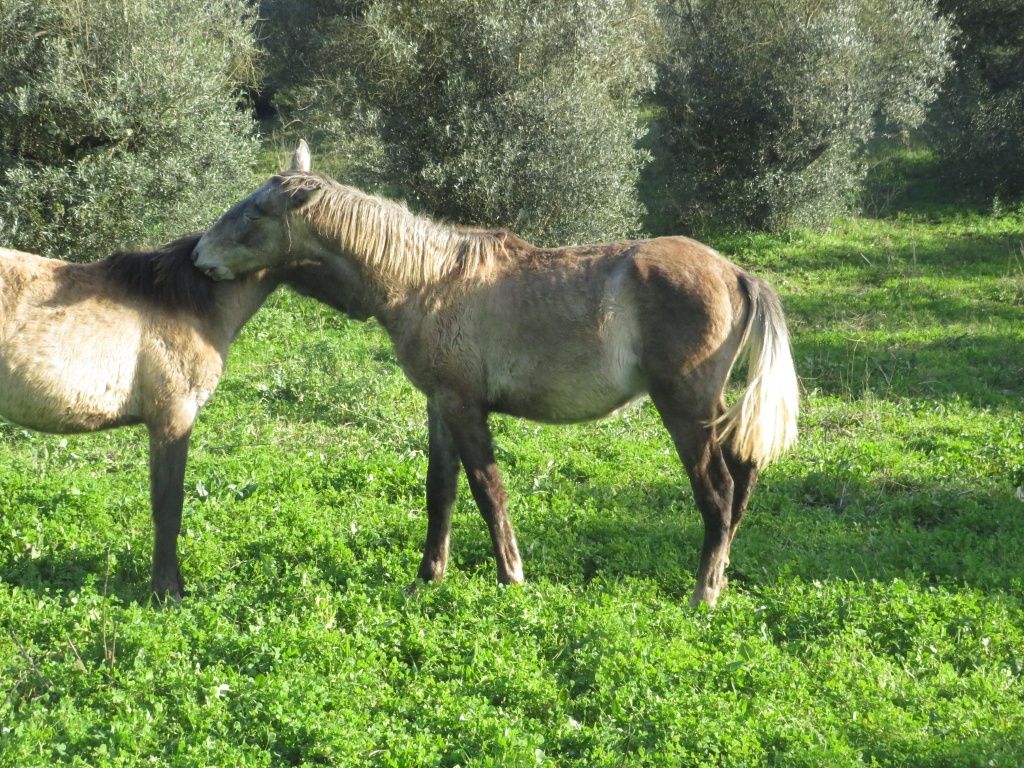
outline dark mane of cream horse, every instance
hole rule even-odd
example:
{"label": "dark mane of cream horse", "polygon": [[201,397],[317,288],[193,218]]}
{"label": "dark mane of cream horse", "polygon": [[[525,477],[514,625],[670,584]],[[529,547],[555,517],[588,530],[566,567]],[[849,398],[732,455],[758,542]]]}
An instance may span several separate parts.
{"label": "dark mane of cream horse", "polygon": [[[449,227],[415,215],[402,206],[312,173],[304,141],[293,157],[291,172],[275,177],[233,207],[204,236],[194,252],[195,264],[217,279],[228,279],[261,269],[307,259],[333,265],[350,290],[389,333],[404,372],[428,398],[429,456],[427,483],[428,534],[418,576],[426,580],[442,578],[448,561],[450,520],[460,461],[491,534],[501,583],[524,579],[516,540],[507,516],[505,492],[496,466],[487,418],[494,411],[549,422],[575,422],[603,417],[646,393],[652,398],[687,470],[705,531],[693,602],[713,605],[724,586],[730,545],[745,511],[760,468],[795,442],[799,390],[780,302],[771,287],[698,242],[681,237],[548,249],[538,248],[507,232]],[[734,363],[743,353],[749,356],[747,389],[729,409],[722,394]]]}
{"label": "dark mane of cream horse", "polygon": [[200,238],[198,234],[181,238],[155,251],[120,253],[90,264],[74,264],[0,247],[0,417],[35,430],[57,433],[89,432],[142,422],[149,431],[151,496],[155,533],[152,581],[153,591],[179,598],[184,591],[177,554],[189,436],[199,408],[210,398],[221,377],[229,346],[245,322],[281,281],[347,312],[353,309],[344,298],[346,289],[329,265],[311,264],[254,272],[241,281],[216,283],[194,268],[189,257]]}

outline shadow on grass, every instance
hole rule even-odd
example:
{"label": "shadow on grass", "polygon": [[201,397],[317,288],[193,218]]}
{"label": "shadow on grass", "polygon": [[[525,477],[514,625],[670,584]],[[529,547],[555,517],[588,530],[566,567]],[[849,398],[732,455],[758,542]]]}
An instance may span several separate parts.
{"label": "shadow on grass", "polygon": [[[1019,563],[1024,562],[1024,504],[1013,497],[1012,487],[978,486],[952,479],[894,475],[863,477],[856,468],[833,467],[820,471],[785,474],[774,468],[758,486],[732,552],[731,580],[751,587],[794,577],[804,580],[855,579],[887,581],[897,578],[928,584],[965,584],[981,590],[1009,590],[1021,581]],[[692,590],[703,530],[688,482],[674,458],[669,458],[676,481],[629,483],[627,465],[602,482],[584,476],[554,484],[531,495],[509,469],[511,518],[518,534],[527,578],[574,584],[634,577],[653,580],[663,592],[685,600]],[[341,590],[353,579],[387,588],[412,582],[426,529],[426,514],[409,515],[409,508],[421,509],[421,501],[408,498],[409,479],[398,479],[401,493],[385,501],[373,524],[311,530],[299,537],[264,536],[239,546],[238,561],[278,591],[303,575],[297,565],[315,569]],[[11,553],[0,565],[0,580],[34,593],[93,591],[114,596],[126,603],[148,603],[149,552],[65,550],[39,555],[30,551]],[[474,578],[494,579],[495,567],[487,530],[463,484],[453,527],[452,568],[475,573]]]}
{"label": "shadow on grass", "polygon": [[928,244],[917,250],[912,264],[907,262],[905,250],[892,264],[860,263],[856,253],[816,248],[807,258],[813,269],[842,264],[856,271],[855,279],[843,278],[835,288],[828,286],[828,275],[783,298],[791,328],[797,370],[806,387],[829,394],[855,397],[868,392],[880,396],[946,398],[957,395],[978,406],[1016,405],[1024,395],[1024,277],[1010,262],[1024,240],[1024,233],[986,236],[977,235]]}
{"label": "shadow on grass", "polygon": [[113,564],[105,554],[68,551],[57,554],[50,554],[34,557],[27,553],[13,558],[0,572],[0,580],[24,590],[29,590],[40,596],[54,592],[70,594],[89,588],[101,594],[114,596],[123,603],[148,603],[152,598],[149,572],[143,573],[130,562],[130,558],[122,565]]}
{"label": "shadow on grass", "polygon": [[[842,473],[813,473],[802,476],[773,478],[756,489],[751,508],[733,546],[730,580],[754,586],[793,576],[805,581],[842,579],[890,581],[897,578],[926,584],[965,585],[984,591],[1008,591],[1021,581],[1018,563],[1024,560],[1024,509],[1009,491],[975,489],[942,482],[865,481]],[[617,493],[602,512],[567,521],[532,515],[517,525],[527,575],[565,582],[636,577],[654,580],[664,592],[682,598],[691,592],[704,528],[687,483]],[[601,486],[582,486],[573,498],[581,507],[604,492]]]}
{"label": "shadow on grass", "polygon": [[794,355],[799,375],[805,388],[832,395],[857,397],[867,394],[884,397],[929,398],[944,399],[957,396],[978,407],[1018,406],[1024,396],[1024,337],[997,333],[977,333],[952,335],[929,342],[910,342],[889,338],[853,338],[842,334],[825,337],[795,336]]}
{"label": "shadow on grass", "polygon": [[1024,318],[1024,270],[1015,296],[1008,282],[1005,288],[975,284],[955,294],[963,286],[927,283],[908,276],[878,277],[876,281],[865,275],[845,290],[824,284],[813,291],[787,295],[784,299],[787,316],[799,325],[811,328],[833,327],[836,323],[856,324],[864,328],[914,331],[923,322],[935,326],[976,323],[981,320],[991,323],[1005,323],[1012,327]]}
{"label": "shadow on grass", "polygon": [[[890,581],[896,579],[927,585],[966,586],[986,592],[1014,590],[1021,580],[1018,564],[1024,560],[1024,510],[1010,492],[964,487],[942,482],[863,481],[849,475],[820,473],[772,479],[759,487],[732,550],[730,581],[751,590],[793,577],[805,582],[836,580]],[[516,516],[514,496],[512,514],[519,538],[527,578],[572,584],[635,578],[652,580],[663,593],[684,601],[692,590],[703,530],[688,484],[679,482],[612,490],[596,483],[581,484],[568,499],[569,507],[589,510],[572,518],[537,509]],[[360,543],[318,541],[299,554],[290,546],[262,540],[246,549],[246,562],[254,563],[271,588],[268,599],[296,579],[288,564],[314,562],[327,580],[342,588],[354,578],[373,581],[387,589],[414,580],[415,557],[398,566],[395,550],[419,550],[427,521],[403,520]],[[0,575],[4,582],[40,595],[56,592],[74,593],[88,588],[128,603],[149,603],[148,576],[129,564],[112,569],[104,555],[69,552],[32,558],[28,554],[13,559]],[[451,567],[490,580],[494,575],[494,561],[484,523],[473,513],[456,518]]]}
{"label": "shadow on grass", "polygon": [[947,481],[895,477],[867,480],[847,472],[815,472],[776,480],[762,490],[760,502],[755,498],[755,516],[771,509],[763,525],[752,525],[748,531],[752,570],[762,568],[782,574],[793,573],[808,579],[850,577],[886,581],[897,577],[931,583],[965,584],[980,589],[1008,590],[1021,578],[1015,565],[1024,553],[1024,516],[1010,488],[975,488]]}
{"label": "shadow on grass", "polygon": [[903,214],[929,214],[941,210],[957,210],[973,209],[981,211],[991,208],[992,198],[966,186],[955,178],[951,168],[928,147],[896,147],[877,147],[861,190],[861,206],[866,215],[879,218],[888,218]]}

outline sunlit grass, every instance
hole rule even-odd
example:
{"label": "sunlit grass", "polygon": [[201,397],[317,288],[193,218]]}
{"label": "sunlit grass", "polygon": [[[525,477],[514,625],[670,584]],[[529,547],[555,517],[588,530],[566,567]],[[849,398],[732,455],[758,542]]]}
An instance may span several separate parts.
{"label": "sunlit grass", "polygon": [[557,429],[498,417],[494,429],[529,583],[520,589],[496,587],[487,534],[463,482],[455,516],[452,563],[446,583],[409,591],[425,529],[422,498],[426,467],[424,402],[395,366],[385,334],[282,292],[242,333],[223,384],[197,425],[188,477],[182,567],[192,594],[179,608],[159,609],[147,597],[150,548],[143,433],[129,430],[63,439],[0,425],[0,766],[48,765],[639,766],[1013,766],[1024,752],[1024,503],[1014,495],[1024,481],[1024,218],[1009,215],[927,215],[839,223],[828,235],[716,237],[714,245],[776,284],[786,305],[804,389],[801,444],[765,474],[733,550],[730,586],[715,611],[687,609],[702,529],[680,466],[650,405],[598,424]]}

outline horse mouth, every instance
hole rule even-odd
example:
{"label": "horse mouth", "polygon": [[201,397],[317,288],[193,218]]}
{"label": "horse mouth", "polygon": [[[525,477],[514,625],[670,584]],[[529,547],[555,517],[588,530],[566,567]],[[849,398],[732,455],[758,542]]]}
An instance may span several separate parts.
{"label": "horse mouth", "polygon": [[210,263],[209,254],[204,253],[204,244],[206,240],[205,233],[191,253],[191,258],[192,262],[195,267],[209,278],[216,281],[230,280],[234,278],[233,272],[227,267],[221,264]]}
{"label": "horse mouth", "polygon": [[213,266],[201,266],[197,265],[198,269],[211,279],[215,281],[225,281],[234,279],[234,275],[231,270],[225,267],[217,265]]}

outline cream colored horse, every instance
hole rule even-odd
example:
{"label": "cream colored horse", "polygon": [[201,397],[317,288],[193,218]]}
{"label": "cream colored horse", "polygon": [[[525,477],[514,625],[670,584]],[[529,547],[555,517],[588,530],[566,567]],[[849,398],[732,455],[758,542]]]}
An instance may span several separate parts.
{"label": "cream colored horse", "polygon": [[257,271],[232,283],[214,283],[191,265],[190,256],[200,237],[192,234],[152,252],[121,253],[91,264],[72,264],[0,247],[0,416],[30,429],[55,433],[88,432],[142,422],[149,431],[151,496],[155,534],[151,586],[157,594],[181,598],[184,589],[177,554],[189,436],[198,411],[213,393],[223,372],[228,348],[242,326],[282,280],[343,310],[351,309],[343,300],[345,288],[330,267],[318,264]]}
{"label": "cream colored horse", "polygon": [[[398,205],[311,173],[308,150],[302,142],[287,174],[276,176],[231,209],[201,238],[194,255],[196,265],[218,280],[308,259],[332,265],[352,292],[389,333],[404,372],[428,398],[429,456],[427,483],[428,534],[418,576],[428,580],[442,578],[448,561],[450,520],[460,460],[491,534],[501,583],[520,582],[524,577],[517,545],[506,511],[506,496],[495,461],[487,418],[494,411],[557,424],[601,418],[648,392],[675,443],[703,517],[705,532],[693,601],[713,605],[724,585],[730,545],[745,511],[760,468],[795,442],[798,388],[781,306],[773,289],[706,246],[682,236],[553,249],[538,248],[509,233],[449,227],[415,215]],[[722,394],[735,361],[748,352],[748,389],[727,409]]]}

